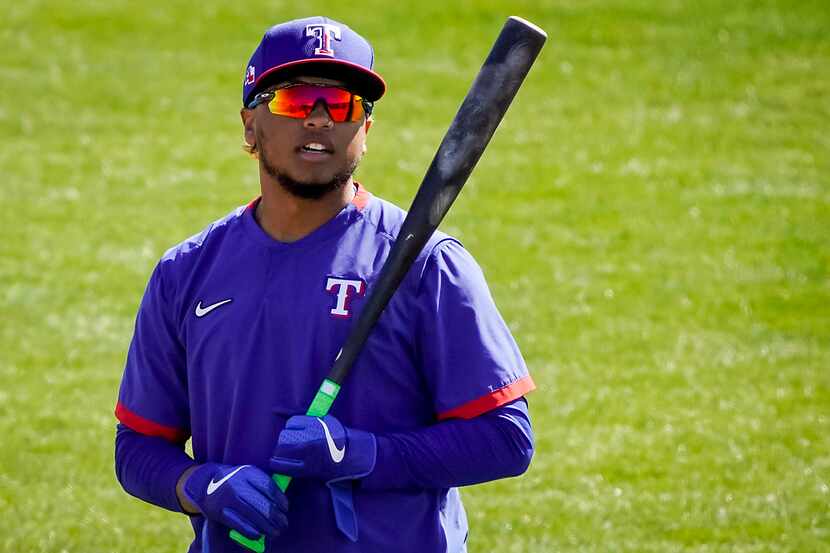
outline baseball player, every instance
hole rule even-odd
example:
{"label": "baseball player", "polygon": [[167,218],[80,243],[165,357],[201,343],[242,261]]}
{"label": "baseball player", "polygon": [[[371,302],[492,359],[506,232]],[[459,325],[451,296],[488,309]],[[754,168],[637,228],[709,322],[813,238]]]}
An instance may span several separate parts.
{"label": "baseball player", "polygon": [[[367,41],[344,24],[320,16],[278,24],[267,31],[246,66],[241,114],[246,147],[258,160],[261,195],[167,251],[156,265],[141,302],[118,396],[115,463],[118,479],[128,493],[161,507],[188,515],[195,532],[189,551],[242,552],[246,549],[228,535],[231,529],[252,540],[264,535],[266,552],[465,552],[468,526],[458,487],[524,473],[533,454],[533,438],[525,395],[535,387],[520,353],[493,301],[479,266],[458,241],[439,231],[430,239],[380,318],[329,415],[319,418],[302,415],[334,360],[377,277],[404,220],[404,211],[377,197],[351,177],[365,152],[374,103],[384,95],[386,84],[373,69],[374,51]],[[275,472],[296,478],[284,494],[270,477]],[[193,458],[183,449],[191,437]]]}

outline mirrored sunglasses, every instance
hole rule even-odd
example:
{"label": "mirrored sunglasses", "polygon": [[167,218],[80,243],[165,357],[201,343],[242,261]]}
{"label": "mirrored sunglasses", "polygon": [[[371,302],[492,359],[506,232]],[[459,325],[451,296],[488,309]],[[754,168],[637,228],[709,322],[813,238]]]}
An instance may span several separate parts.
{"label": "mirrored sunglasses", "polygon": [[252,109],[263,103],[267,103],[269,110],[272,114],[301,119],[308,117],[318,102],[322,101],[325,105],[332,120],[336,122],[356,122],[371,114],[373,103],[352,92],[343,88],[332,86],[301,83],[302,84],[292,84],[269,91],[257,94],[247,107]]}

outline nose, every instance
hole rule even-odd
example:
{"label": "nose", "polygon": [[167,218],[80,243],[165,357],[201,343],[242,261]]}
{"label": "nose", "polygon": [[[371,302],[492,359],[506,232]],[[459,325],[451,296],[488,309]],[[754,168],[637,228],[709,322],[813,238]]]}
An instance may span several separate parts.
{"label": "nose", "polygon": [[307,128],[313,128],[317,129],[322,128],[331,128],[335,124],[330,115],[324,102],[319,100],[315,105],[311,112],[304,120],[304,126]]}

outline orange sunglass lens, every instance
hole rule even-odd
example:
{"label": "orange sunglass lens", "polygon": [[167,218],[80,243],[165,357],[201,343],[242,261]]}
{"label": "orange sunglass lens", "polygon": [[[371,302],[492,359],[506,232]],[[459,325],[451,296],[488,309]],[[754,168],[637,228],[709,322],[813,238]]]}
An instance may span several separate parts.
{"label": "orange sunglass lens", "polygon": [[274,114],[297,118],[305,118],[310,114],[318,101],[324,101],[333,120],[337,122],[343,122],[347,120],[356,121],[363,117],[362,103],[353,99],[360,99],[347,90],[333,87],[309,86],[298,85],[275,90],[275,95],[269,104],[269,108]]}

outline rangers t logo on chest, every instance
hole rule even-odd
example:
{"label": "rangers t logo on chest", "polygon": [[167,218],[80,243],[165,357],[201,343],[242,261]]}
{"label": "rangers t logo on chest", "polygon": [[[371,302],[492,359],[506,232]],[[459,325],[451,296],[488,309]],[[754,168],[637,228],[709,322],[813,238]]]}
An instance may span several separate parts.
{"label": "rangers t logo on chest", "polygon": [[331,43],[332,39],[337,40],[341,40],[341,30],[338,26],[330,24],[313,24],[305,26],[305,37],[317,37],[318,44],[314,51],[314,55],[322,55],[334,57],[335,53]]}
{"label": "rangers t logo on chest", "polygon": [[351,299],[355,296],[363,296],[366,289],[366,285],[364,281],[360,279],[350,279],[335,277],[328,277],[326,283],[326,291],[332,294],[336,294],[336,302],[334,308],[330,309],[330,314],[335,317],[340,318],[349,318],[351,315],[349,308]]}

